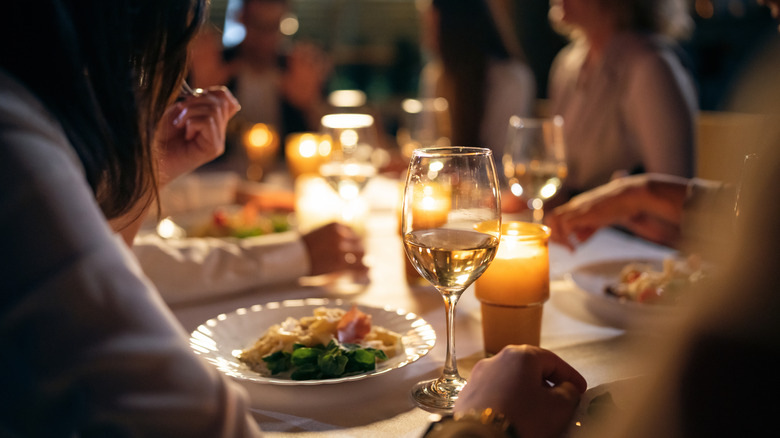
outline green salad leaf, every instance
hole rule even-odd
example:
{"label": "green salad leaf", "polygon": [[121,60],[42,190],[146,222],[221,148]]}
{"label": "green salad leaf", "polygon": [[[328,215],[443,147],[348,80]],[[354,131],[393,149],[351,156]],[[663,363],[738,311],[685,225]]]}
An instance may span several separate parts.
{"label": "green salad leaf", "polygon": [[306,380],[336,378],[375,370],[377,360],[386,360],[387,356],[383,351],[372,348],[364,348],[357,344],[341,344],[332,339],[327,346],[321,344],[311,347],[298,344],[293,345],[293,353],[280,351],[264,357],[263,359],[272,375],[292,371],[290,376],[291,380]]}

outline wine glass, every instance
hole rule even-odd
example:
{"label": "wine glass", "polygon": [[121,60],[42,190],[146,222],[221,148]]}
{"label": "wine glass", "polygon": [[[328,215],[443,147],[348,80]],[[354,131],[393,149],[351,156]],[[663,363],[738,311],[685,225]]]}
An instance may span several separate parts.
{"label": "wine glass", "polygon": [[528,208],[532,211],[534,223],[542,223],[544,202],[554,196],[562,185],[568,173],[563,132],[563,118],[559,116],[538,119],[514,116],[510,118],[506,145],[502,161],[505,175],[512,194],[527,201]]}
{"label": "wine glass", "polygon": [[454,345],[454,323],[455,307],[462,293],[485,271],[495,255],[499,241],[501,221],[499,188],[491,151],[485,148],[465,147],[419,148],[412,153],[404,193],[402,215],[402,231],[405,251],[416,270],[440,292],[444,300],[446,316],[447,351],[443,371],[439,378],[417,383],[412,390],[412,397],[419,406],[434,411],[451,409],[466,381],[458,373]]}
{"label": "wine glass", "polygon": [[406,159],[410,158],[413,150],[423,147],[435,147],[450,146],[450,119],[447,99],[441,97],[435,98],[413,99],[404,99],[401,104],[401,113],[400,124],[396,137],[402,156]]}
{"label": "wine glass", "polygon": [[332,149],[328,161],[321,165],[319,171],[321,176],[328,182],[344,201],[349,202],[357,198],[370,179],[377,173],[376,154],[376,135],[373,116],[366,114],[348,113],[327,114],[321,118],[321,132],[330,139]]}

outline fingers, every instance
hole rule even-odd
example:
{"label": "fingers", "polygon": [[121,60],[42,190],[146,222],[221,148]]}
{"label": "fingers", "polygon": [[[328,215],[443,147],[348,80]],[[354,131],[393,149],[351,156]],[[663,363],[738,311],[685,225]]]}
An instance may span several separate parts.
{"label": "fingers", "polygon": [[361,238],[348,226],[336,223],[330,223],[301,236],[307,248],[311,264],[311,275],[318,275],[347,270],[352,271],[364,271],[368,269],[363,262],[365,252]]}
{"label": "fingers", "polygon": [[670,246],[674,246],[679,240],[681,231],[679,225],[655,218],[642,215],[625,224],[627,228],[637,235],[641,236],[645,239],[657,243]]}
{"label": "fingers", "polygon": [[[574,368],[554,353],[545,349],[528,345],[517,346],[515,345],[510,345],[501,350],[493,359],[510,362],[520,362],[516,367],[523,367],[532,369],[531,374],[537,374],[543,381],[552,383],[557,386],[567,381],[580,392],[584,392],[587,388],[587,384],[583,376]],[[506,358],[503,356],[513,356]]]}
{"label": "fingers", "polygon": [[213,156],[218,156],[224,149],[225,134],[228,120],[237,112],[240,106],[229,90],[223,87],[213,87],[188,97],[183,101],[177,104],[181,110],[173,122],[175,127],[184,129],[184,140],[189,142],[194,141],[201,149],[211,151]]}
{"label": "fingers", "polygon": [[230,91],[224,87],[212,87],[194,95],[188,96],[182,101],[177,104],[181,111],[174,121],[174,126],[180,126],[184,124],[186,120],[199,117],[212,117],[216,118],[218,122],[226,122],[240,109],[240,105]]}
{"label": "fingers", "polygon": [[566,384],[566,393],[569,389],[573,389],[581,394],[585,392],[587,388],[587,382],[581,374],[569,364],[553,353],[547,350],[540,349],[542,372],[545,380],[551,382],[557,387]]}
{"label": "fingers", "polygon": [[559,397],[564,404],[568,404],[576,407],[585,391],[578,386],[568,381],[564,381],[552,388],[551,392]]}
{"label": "fingers", "polygon": [[565,213],[553,214],[546,220],[545,224],[551,228],[551,240],[566,247],[570,250],[575,250],[577,245],[588,240],[600,228],[600,224],[595,225],[591,225],[586,215],[574,212],[572,213]]}
{"label": "fingers", "polygon": [[509,346],[491,358],[481,360],[474,366],[469,382],[460,394],[455,406],[455,412],[464,412],[471,409],[482,409],[489,407],[505,414],[512,422],[520,436],[559,436],[567,427],[582,394],[588,388],[585,380],[578,372],[555,354],[547,350],[527,345]]}

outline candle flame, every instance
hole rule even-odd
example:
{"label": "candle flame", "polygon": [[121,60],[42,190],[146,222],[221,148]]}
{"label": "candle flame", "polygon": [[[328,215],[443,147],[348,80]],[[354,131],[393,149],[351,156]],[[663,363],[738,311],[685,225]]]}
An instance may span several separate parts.
{"label": "candle flame", "polygon": [[271,128],[267,125],[262,123],[254,124],[246,136],[246,144],[255,148],[262,148],[270,146],[273,142],[274,135]]}

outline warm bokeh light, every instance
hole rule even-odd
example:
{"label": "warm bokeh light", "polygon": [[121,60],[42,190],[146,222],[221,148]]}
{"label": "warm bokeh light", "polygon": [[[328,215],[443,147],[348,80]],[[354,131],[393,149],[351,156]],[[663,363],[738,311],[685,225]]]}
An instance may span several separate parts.
{"label": "warm bokeh light", "polygon": [[270,125],[260,123],[255,124],[244,133],[243,140],[245,150],[250,162],[247,172],[247,177],[251,180],[258,181],[262,180],[266,173],[272,166],[278,150],[280,141],[275,128]]}
{"label": "warm bokeh light", "polygon": [[366,104],[367,98],[366,94],[362,90],[346,89],[344,90],[337,90],[330,93],[328,97],[328,102],[333,106],[339,108],[353,108],[360,107]]}
{"label": "warm bokeh light", "polygon": [[331,151],[330,139],[317,133],[306,132],[300,133],[289,134],[286,139],[285,148],[285,153],[288,169],[293,178],[296,178],[303,174],[317,174],[321,165],[327,161]]}
{"label": "warm bokeh light", "polygon": [[255,148],[262,148],[270,146],[273,142],[275,133],[267,124],[259,123],[252,126],[252,127],[247,133],[245,139],[248,146]]}
{"label": "warm bokeh light", "polygon": [[353,114],[345,113],[343,114],[329,114],[322,117],[321,122],[323,127],[334,129],[352,129],[369,127],[373,125],[374,121],[373,116],[366,114]]}
{"label": "warm bokeh light", "polygon": [[284,35],[288,36],[292,36],[296,34],[299,28],[299,22],[297,16],[290,14],[286,14],[282,19],[280,23],[280,32]]}
{"label": "warm bokeh light", "polygon": [[423,105],[421,101],[417,99],[406,99],[402,101],[402,109],[406,112],[411,114],[415,114],[420,113],[423,109]]}

